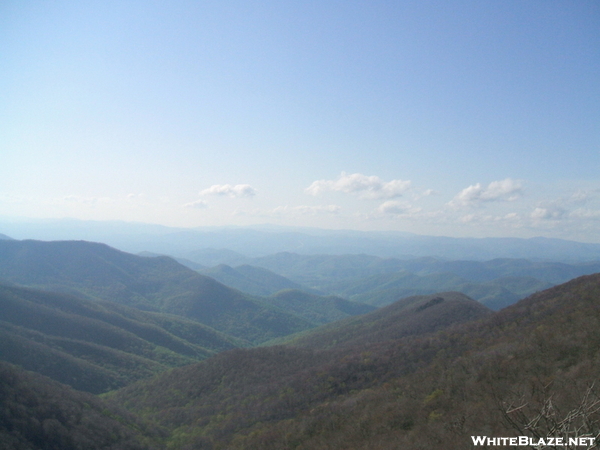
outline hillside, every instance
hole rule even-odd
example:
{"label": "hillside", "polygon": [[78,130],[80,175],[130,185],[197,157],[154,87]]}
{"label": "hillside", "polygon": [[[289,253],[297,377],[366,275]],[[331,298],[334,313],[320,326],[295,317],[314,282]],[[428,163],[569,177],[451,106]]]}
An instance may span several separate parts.
{"label": "hillside", "polygon": [[34,241],[0,241],[0,280],[36,288],[85,296],[89,299],[103,299],[142,310],[175,314],[194,320],[225,333],[252,343],[257,343],[310,328],[313,324],[294,315],[271,306],[187,268],[168,257],[142,257],[122,252],[105,245],[81,241],[48,242]]}
{"label": "hillside", "polygon": [[124,386],[134,381],[154,375],[169,368],[192,363],[224,350],[235,348],[244,344],[196,322],[174,316],[140,311],[106,301],[90,301],[64,294],[47,292],[20,287],[0,285],[0,359],[42,374],[80,390],[98,393]]}
{"label": "hillside", "polygon": [[[327,350],[282,346],[224,352],[203,362],[160,375],[152,380],[134,384],[115,393],[112,399],[170,430],[169,442],[175,447],[258,450],[303,449],[379,449],[472,448],[471,436],[550,435],[551,419],[561,420],[572,410],[586,411],[586,417],[576,416],[563,432],[566,438],[580,425],[582,432],[597,432],[600,428],[599,410],[590,407],[600,399],[596,390],[588,390],[595,380],[600,359],[600,274],[583,277],[536,294],[512,306],[474,321],[448,327],[435,333],[417,334],[389,340],[369,339],[370,333],[378,331],[380,320],[373,320],[370,329],[362,324],[362,339],[357,338],[352,344]],[[541,412],[549,420],[539,422],[535,430],[516,429]],[[445,303],[434,298],[417,306],[423,313]],[[399,305],[400,311],[411,307]]]}
{"label": "hillside", "polygon": [[323,324],[338,321],[347,317],[365,314],[372,311],[377,308],[372,306],[360,303],[353,302],[337,296],[323,296],[312,294],[296,289],[286,289],[278,292],[270,297],[265,298],[264,301],[287,311],[290,311],[316,324]]}
{"label": "hillside", "polygon": [[98,450],[103,449],[126,450],[150,450],[156,447],[143,443],[150,438],[160,437],[156,430],[146,426],[130,413],[100,400],[96,396],[76,391],[40,375],[25,371],[15,366],[0,361],[0,450],[49,450],[53,449],[68,450]]}
{"label": "hillside", "polygon": [[349,348],[363,345],[400,339],[407,336],[427,334],[453,325],[481,318],[492,313],[488,308],[458,292],[446,292],[427,296],[415,296],[402,299],[392,304],[361,316],[353,317],[301,333],[298,337],[292,335],[282,340],[290,345],[320,349],[345,347]]}

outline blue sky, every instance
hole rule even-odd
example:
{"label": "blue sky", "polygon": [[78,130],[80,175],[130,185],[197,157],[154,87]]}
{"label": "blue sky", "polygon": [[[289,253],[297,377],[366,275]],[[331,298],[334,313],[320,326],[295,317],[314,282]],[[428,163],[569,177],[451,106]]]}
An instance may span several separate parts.
{"label": "blue sky", "polygon": [[7,1],[0,3],[0,216],[7,218],[64,218],[137,221],[175,226],[242,225],[266,223],[340,229],[393,230],[448,236],[546,236],[600,243],[600,3],[593,1],[179,1]]}

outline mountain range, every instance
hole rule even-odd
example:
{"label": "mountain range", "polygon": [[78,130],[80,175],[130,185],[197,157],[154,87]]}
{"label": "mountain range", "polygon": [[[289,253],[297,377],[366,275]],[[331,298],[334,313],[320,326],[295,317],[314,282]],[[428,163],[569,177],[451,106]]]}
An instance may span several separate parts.
{"label": "mountain range", "polygon": [[[211,278],[199,274],[167,257],[142,257],[122,252],[102,244],[79,241],[50,242],[6,240],[0,243],[0,359],[40,373],[80,390],[96,393],[106,392],[173,367],[192,363],[228,349],[250,346],[346,317],[371,311],[374,307],[335,297],[320,296],[291,289],[281,291],[271,297],[254,297],[223,285]],[[249,273],[265,274],[266,270],[249,268]]]}
{"label": "mountain range", "polygon": [[[471,436],[551,436],[551,424],[564,419],[563,435],[600,436],[600,395],[595,386],[600,355],[600,274],[584,275],[566,282],[561,281],[596,269],[596,264],[500,259],[485,261],[449,261],[436,258],[403,259],[364,255],[307,255],[287,252],[246,259],[236,266],[222,265],[193,269],[168,256],[133,255],[102,244],[83,241],[1,240],[0,252],[0,449],[70,449],[95,448],[166,450],[171,449],[371,449],[472,448]],[[513,298],[507,307],[465,295],[468,288],[481,296],[498,289],[498,296],[530,291],[526,299]],[[211,273],[238,287],[227,286],[206,273]],[[441,286],[461,287],[427,292]]]}

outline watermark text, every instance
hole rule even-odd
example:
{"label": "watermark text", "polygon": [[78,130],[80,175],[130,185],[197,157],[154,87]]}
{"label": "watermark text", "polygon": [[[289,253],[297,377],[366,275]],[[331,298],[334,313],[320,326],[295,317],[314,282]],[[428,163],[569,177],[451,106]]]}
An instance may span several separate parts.
{"label": "watermark text", "polygon": [[592,447],[595,443],[595,437],[568,437],[570,438],[558,437],[534,438],[525,436],[511,437],[499,437],[477,436],[471,436],[474,446],[526,446],[533,447],[556,446],[579,446]]}

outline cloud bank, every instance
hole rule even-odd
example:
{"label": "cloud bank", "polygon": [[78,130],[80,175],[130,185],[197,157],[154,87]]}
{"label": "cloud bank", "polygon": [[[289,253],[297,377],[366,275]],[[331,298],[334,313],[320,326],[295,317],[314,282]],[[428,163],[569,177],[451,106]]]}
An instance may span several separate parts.
{"label": "cloud bank", "polygon": [[337,180],[318,180],[313,182],[305,191],[309,194],[315,196],[328,191],[339,192],[356,195],[361,198],[372,199],[389,199],[399,197],[410,188],[411,182],[398,179],[385,182],[376,176],[367,176],[359,173],[349,174],[343,172]]}

